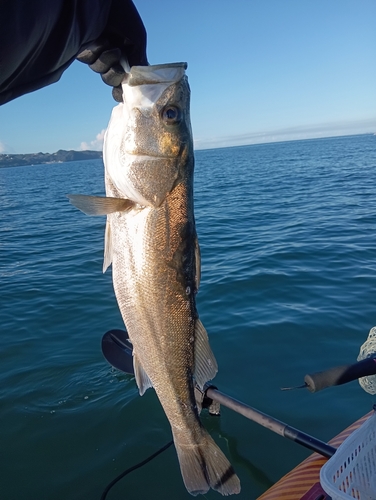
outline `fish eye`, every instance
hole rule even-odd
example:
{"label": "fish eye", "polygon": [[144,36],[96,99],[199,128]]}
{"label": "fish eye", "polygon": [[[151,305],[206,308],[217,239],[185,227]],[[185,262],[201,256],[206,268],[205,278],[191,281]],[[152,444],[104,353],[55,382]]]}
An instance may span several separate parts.
{"label": "fish eye", "polygon": [[168,105],[163,108],[161,115],[164,122],[168,125],[172,125],[180,123],[182,118],[182,114],[181,109],[176,106],[172,105]]}

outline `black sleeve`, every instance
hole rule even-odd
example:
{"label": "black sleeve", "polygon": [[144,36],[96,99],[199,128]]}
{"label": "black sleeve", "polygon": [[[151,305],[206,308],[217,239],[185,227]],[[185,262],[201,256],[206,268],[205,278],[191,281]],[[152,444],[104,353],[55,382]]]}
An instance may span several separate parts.
{"label": "black sleeve", "polygon": [[0,0],[0,105],[18,97],[58,81],[65,69],[72,63],[82,47],[95,40],[103,34],[121,45],[125,40],[133,46],[137,44],[145,51],[146,43],[146,34],[141,20],[131,0]]}

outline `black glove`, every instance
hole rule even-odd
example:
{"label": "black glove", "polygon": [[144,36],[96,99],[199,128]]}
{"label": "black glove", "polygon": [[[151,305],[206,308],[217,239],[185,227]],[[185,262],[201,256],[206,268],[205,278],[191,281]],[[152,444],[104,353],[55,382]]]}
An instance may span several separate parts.
{"label": "black glove", "polygon": [[[56,82],[79,54],[79,59],[92,65],[93,69],[101,73],[104,81],[116,88],[124,78],[124,70],[118,63],[123,57],[128,60],[129,65],[147,65],[146,48],[146,31],[132,0],[0,0],[0,105],[20,96]],[[117,100],[121,99],[122,91],[117,92]]]}
{"label": "black glove", "polygon": [[128,63],[130,67],[134,65],[148,65],[146,53],[146,32],[141,19],[136,9],[131,1],[127,0],[113,0],[106,27],[101,36],[96,40],[86,45],[77,56],[78,60],[89,65],[92,70],[101,74],[102,80],[108,85],[114,87],[113,92],[114,99],[118,102],[122,102],[122,90],[121,85],[126,73],[120,62],[124,60]]}

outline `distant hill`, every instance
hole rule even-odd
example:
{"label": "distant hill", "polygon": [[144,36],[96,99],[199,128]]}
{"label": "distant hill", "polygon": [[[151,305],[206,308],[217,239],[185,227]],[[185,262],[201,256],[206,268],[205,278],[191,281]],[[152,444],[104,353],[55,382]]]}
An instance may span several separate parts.
{"label": "distant hill", "polygon": [[3,167],[17,166],[32,165],[55,163],[60,163],[74,161],[94,159],[102,159],[102,151],[91,151],[87,150],[83,151],[65,150],[60,150],[52,154],[39,152],[40,153],[22,154],[0,154],[0,168]]}

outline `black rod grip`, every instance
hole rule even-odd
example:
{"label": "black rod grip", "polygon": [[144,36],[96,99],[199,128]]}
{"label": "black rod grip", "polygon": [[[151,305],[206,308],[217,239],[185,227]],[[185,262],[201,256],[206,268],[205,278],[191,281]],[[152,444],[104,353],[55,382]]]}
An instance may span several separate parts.
{"label": "black rod grip", "polygon": [[351,365],[345,365],[339,366],[323,371],[311,374],[307,374],[304,378],[307,387],[310,392],[314,393],[331,386],[339,385],[367,376],[376,374],[376,358],[367,358]]}
{"label": "black rod grip", "polygon": [[333,456],[336,451],[336,448],[320,440],[294,428],[287,425],[284,432],[284,437],[290,439],[303,446],[325,457],[330,458]]}

